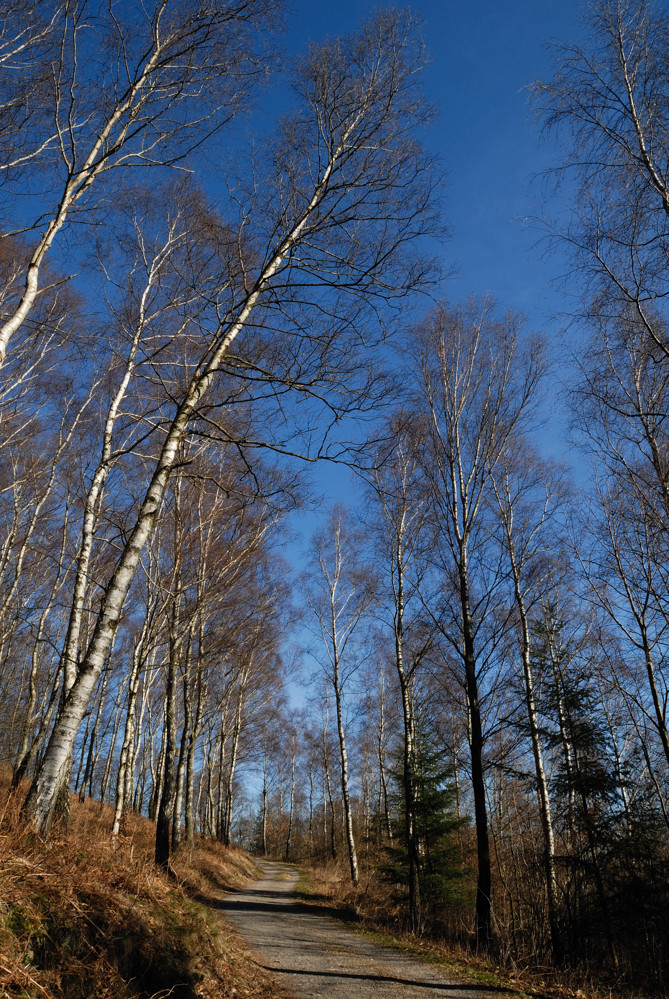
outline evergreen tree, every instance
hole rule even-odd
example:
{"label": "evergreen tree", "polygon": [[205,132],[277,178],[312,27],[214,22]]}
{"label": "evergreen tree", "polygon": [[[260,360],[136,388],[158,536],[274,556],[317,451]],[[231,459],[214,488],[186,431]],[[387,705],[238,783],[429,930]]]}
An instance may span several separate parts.
{"label": "evergreen tree", "polygon": [[620,966],[622,955],[652,967],[658,967],[657,955],[667,947],[666,905],[669,893],[665,859],[667,847],[666,827],[651,789],[644,789],[644,761],[637,756],[620,758],[612,732],[621,729],[623,719],[607,717],[606,693],[598,679],[607,674],[607,664],[599,661],[597,645],[578,649],[565,640],[566,624],[550,606],[544,620],[536,625],[536,667],[543,672],[542,709],[545,739],[554,752],[551,792],[566,821],[562,829],[563,858],[562,919],[569,936],[568,950],[572,957]]}
{"label": "evergreen tree", "polygon": [[[463,880],[466,870],[455,834],[465,820],[456,818],[454,813],[455,791],[452,767],[446,760],[446,753],[438,747],[428,732],[419,728],[416,735],[415,772],[414,778],[416,822],[419,848],[418,876],[421,922],[435,922],[449,905],[463,902],[466,893]],[[409,868],[409,854],[406,834],[403,762],[399,758],[390,773],[393,792],[392,798],[395,814],[393,843],[385,849],[387,862],[380,867],[383,878],[393,885],[397,900],[404,905],[408,902]]]}

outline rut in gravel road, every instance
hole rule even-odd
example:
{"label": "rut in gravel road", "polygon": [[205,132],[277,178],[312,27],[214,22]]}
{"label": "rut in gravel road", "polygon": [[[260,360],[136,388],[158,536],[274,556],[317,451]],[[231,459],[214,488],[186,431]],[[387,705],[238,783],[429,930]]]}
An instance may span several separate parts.
{"label": "rut in gravel road", "polygon": [[273,974],[282,987],[298,999],[335,996],[340,999],[437,999],[444,996],[453,999],[491,999],[491,993],[510,994],[498,986],[469,986],[448,978],[436,968],[411,959],[400,953],[349,931],[334,919],[322,915],[295,900],[294,891],[298,876],[294,868],[284,864],[267,862],[263,865],[264,877],[243,891],[226,896],[219,906],[226,917],[234,923],[263,967]]}

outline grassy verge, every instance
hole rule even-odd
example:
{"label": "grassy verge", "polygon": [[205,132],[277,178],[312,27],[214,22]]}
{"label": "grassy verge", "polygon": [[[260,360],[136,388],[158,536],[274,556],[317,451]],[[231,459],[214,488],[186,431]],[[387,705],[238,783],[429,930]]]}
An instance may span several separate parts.
{"label": "grassy verge", "polygon": [[239,938],[216,911],[216,903],[226,890],[240,887],[257,877],[257,868],[245,854],[204,841],[179,853],[174,862],[174,878],[157,871],[152,862],[153,824],[136,816],[130,817],[123,835],[111,845],[111,812],[88,800],[82,804],[73,799],[70,823],[47,842],[25,832],[17,818],[18,801],[6,801],[0,824],[0,999],[149,999],[170,995],[176,999],[275,999],[280,993],[273,981],[249,956]]}
{"label": "grassy verge", "polygon": [[[353,889],[345,875],[334,863],[323,866],[303,869],[297,887],[298,896],[306,903],[338,915],[355,931],[373,939],[383,945],[398,949],[417,959],[439,965],[448,976],[467,984],[476,985],[521,999],[632,999],[629,991],[612,989],[584,979],[577,971],[561,973],[532,967],[516,968],[503,967],[464,948],[441,941],[397,930],[397,913],[386,890],[372,879],[362,882],[358,889]],[[636,992],[633,999],[651,999]]]}
{"label": "grassy verge", "polygon": [[544,999],[545,993],[525,990],[507,976],[502,976],[498,971],[494,971],[483,961],[478,958],[459,959],[436,942],[424,941],[417,937],[398,933],[388,933],[359,924],[353,927],[356,931],[381,944],[401,951],[424,962],[437,965],[449,976],[466,984],[481,985],[493,990],[498,990],[508,996],[517,999]]}
{"label": "grassy verge", "polygon": [[386,899],[372,899],[369,884],[355,890],[341,878],[333,864],[321,868],[308,868],[301,871],[296,890],[299,898],[304,902],[338,914],[352,930],[381,944],[401,951],[420,960],[437,965],[448,975],[466,984],[485,985],[489,988],[502,990],[518,999],[538,998],[539,993],[525,991],[520,983],[501,973],[476,955],[457,956],[452,949],[429,939],[392,929],[379,915]]}

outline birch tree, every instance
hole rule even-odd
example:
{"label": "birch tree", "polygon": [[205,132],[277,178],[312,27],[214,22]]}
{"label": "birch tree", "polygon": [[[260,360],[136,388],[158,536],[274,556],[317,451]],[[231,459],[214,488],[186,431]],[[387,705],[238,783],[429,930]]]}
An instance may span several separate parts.
{"label": "birch tree", "polygon": [[[4,363],[11,339],[28,319],[42,291],[42,268],[57,237],[78,220],[75,216],[94,207],[91,193],[103,184],[109,197],[111,178],[121,170],[179,165],[207,136],[219,130],[243,106],[255,70],[252,41],[273,9],[272,0],[231,3],[154,0],[135,8],[130,4],[120,8],[87,0],[65,0],[59,3],[21,4],[7,43],[10,64],[23,79],[34,72],[30,51],[42,38],[50,43],[49,79],[39,89],[38,100],[48,100],[48,109],[27,132],[26,151],[10,157],[8,166],[29,171],[27,180],[40,199],[36,218],[17,220],[17,230],[35,234],[22,275],[23,290],[0,326],[0,366]],[[48,169],[40,174],[33,170],[35,160]]]}
{"label": "birch tree", "polygon": [[559,538],[550,530],[559,513],[559,477],[554,471],[542,465],[532,451],[527,439],[510,440],[492,476],[492,489],[498,506],[502,532],[502,540],[508,564],[517,618],[518,650],[522,672],[524,703],[533,759],[542,834],[546,892],[552,956],[556,966],[563,961],[563,946],[560,929],[555,837],[548,778],[537,703],[536,682],[533,666],[533,622],[540,608],[552,562],[559,553]]}
{"label": "birch tree", "polygon": [[513,433],[522,426],[535,393],[541,366],[541,354],[520,348],[520,319],[511,313],[499,318],[490,299],[450,309],[441,306],[423,328],[418,357],[418,400],[426,416],[428,446],[424,453],[424,470],[430,481],[433,511],[439,528],[439,541],[433,556],[440,578],[440,591],[428,602],[448,647],[447,661],[452,663],[466,699],[478,859],[475,932],[477,944],[484,948],[490,945],[492,928],[490,848],[485,778],[485,710],[495,686],[495,653],[508,624],[508,609],[503,587],[504,576],[489,523],[492,476]]}
{"label": "birch tree", "polygon": [[385,582],[389,595],[390,626],[394,648],[394,664],[400,688],[403,724],[403,779],[402,795],[409,868],[409,917],[411,928],[420,927],[420,886],[421,848],[417,823],[416,690],[417,675],[430,649],[434,630],[422,607],[420,589],[427,566],[426,553],[430,537],[427,485],[420,468],[419,452],[423,443],[419,421],[400,413],[390,427],[391,443],[379,450],[370,483],[370,499],[379,519],[373,529],[372,535],[379,565],[379,578]]}
{"label": "birch tree", "polygon": [[333,696],[336,714],[344,821],[351,881],[357,886],[359,879],[359,867],[354,834],[346,731],[345,694],[355,673],[361,666],[361,648],[359,642],[359,631],[374,595],[371,579],[357,557],[358,545],[354,533],[347,526],[344,510],[337,508],[332,512],[329,524],[314,538],[311,570],[303,582],[305,598],[311,612],[312,630],[319,641],[314,650],[314,655],[321,668],[325,681]]}
{"label": "birch tree", "polygon": [[4,0],[0,5],[0,135],[2,139],[2,157],[0,161],[0,183],[5,183],[27,165],[43,156],[55,145],[57,138],[50,116],[52,90],[49,84],[51,61],[55,52],[60,5],[44,3],[39,0]]}
{"label": "birch tree", "polygon": [[660,348],[630,308],[601,312],[590,342],[590,349],[580,365],[580,380],[572,395],[582,438],[598,461],[594,486],[581,527],[588,544],[581,550],[582,564],[595,601],[618,630],[624,653],[626,679],[622,683],[655,732],[666,768],[669,763],[669,739],[666,706],[667,676],[667,599],[669,584],[666,567],[669,550],[669,463],[668,459],[669,367]]}
{"label": "birch tree", "polygon": [[[320,401],[335,414],[349,409],[369,391],[370,343],[362,340],[366,318],[371,335],[383,304],[405,295],[426,277],[422,263],[411,264],[410,248],[415,238],[435,225],[431,204],[431,165],[413,139],[414,128],[426,118],[416,87],[422,53],[409,18],[393,11],[370,20],[356,36],[314,49],[300,67],[297,88],[302,107],[290,128],[286,123],[269,152],[266,180],[243,211],[244,219],[235,242],[220,225],[213,230],[222,237],[230,264],[237,250],[237,262],[206,300],[206,308],[189,330],[188,349],[164,405],[165,419],[157,452],[145,462],[143,494],[133,510],[133,521],[107,584],[74,680],[26,802],[26,813],[42,832],[48,828],[58,787],[62,786],[73,742],[116,628],[143,549],[159,516],[167,484],[184,442],[191,442],[209,392],[228,384],[218,376],[247,374],[247,392],[259,378],[276,405],[267,443],[286,442],[284,393],[293,391],[305,401],[310,423]],[[234,426],[227,429],[221,414],[214,424],[225,441],[238,444]],[[243,235],[253,224],[253,255]],[[290,309],[295,322],[288,323],[285,310]],[[272,330],[269,340],[260,334]]]}
{"label": "birch tree", "polygon": [[666,363],[669,358],[665,306],[669,289],[667,251],[669,236],[669,188],[666,165],[669,148],[668,19],[666,9],[645,0],[603,0],[590,6],[586,16],[587,44],[554,46],[555,77],[535,83],[534,89],[537,108],[546,128],[559,136],[567,155],[556,169],[558,179],[566,174],[574,183],[568,225],[553,227],[555,236],[572,252],[575,265],[574,277],[586,294],[580,311],[587,322],[600,311],[600,302],[608,314],[627,310],[653,343]]}

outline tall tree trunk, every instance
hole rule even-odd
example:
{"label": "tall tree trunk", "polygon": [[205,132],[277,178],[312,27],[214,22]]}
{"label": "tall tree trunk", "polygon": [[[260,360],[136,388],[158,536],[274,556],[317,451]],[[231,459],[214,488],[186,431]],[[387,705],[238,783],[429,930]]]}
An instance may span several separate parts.
{"label": "tall tree trunk", "polygon": [[[74,789],[78,792],[80,802],[84,802],[86,784],[89,779],[92,768],[94,727],[93,726],[93,712],[89,712],[86,717],[86,722],[81,747],[79,765],[74,782]],[[95,708],[99,711],[99,701]]]}
{"label": "tall tree trunk", "polygon": [[393,836],[389,804],[388,787],[385,754],[385,690],[382,699],[381,697],[379,724],[377,732],[377,755],[379,768],[380,794],[379,810],[383,812],[383,822],[388,842],[392,844]]}
{"label": "tall tree trunk", "polygon": [[[177,583],[177,592],[174,596],[170,617],[169,640],[169,659],[165,703],[164,776],[156,822],[155,851],[155,863],[166,870],[169,869],[171,828],[173,816],[176,785],[174,764],[176,752],[177,736],[176,697],[179,647],[179,611],[180,593]],[[176,572],[175,579],[179,578]]]}
{"label": "tall tree trunk", "polygon": [[557,638],[555,631],[556,621],[551,608],[543,607],[544,615],[547,619],[546,632],[550,663],[553,679],[561,749],[568,786],[567,822],[571,845],[575,842],[576,837],[575,816],[575,764],[574,753],[569,734],[567,710],[565,703],[564,680],[560,651],[556,644]]}
{"label": "tall tree trunk", "polygon": [[[534,560],[535,550],[529,547],[528,538],[517,532],[514,522],[517,505],[508,468],[504,470],[499,480],[492,483],[499,508],[513,585],[514,600],[520,626],[520,654],[523,677],[524,699],[534,763],[536,785],[543,841],[543,862],[547,899],[550,946],[554,965],[558,966],[563,962],[564,955],[558,916],[559,911],[558,892],[555,862],[555,843],[547,776],[545,771],[535,697],[532,664],[532,651],[527,603],[528,596],[524,580],[530,575]],[[541,505],[531,538],[537,533],[544,522],[546,507]]]}
{"label": "tall tree trunk", "polygon": [[224,837],[225,778],[225,754],[227,738],[227,734],[222,724],[218,734],[218,772],[216,802],[215,817],[215,836],[222,844]]}
{"label": "tall tree trunk", "polygon": [[[114,714],[111,739],[101,782],[100,795],[100,806],[102,811],[106,802],[109,785],[111,778],[112,769],[116,753],[116,745],[121,722],[122,713],[122,706],[120,702]],[[96,767],[99,757],[99,752],[96,756],[95,765]],[[107,726],[101,740],[102,743],[106,734]]]}
{"label": "tall tree trunk", "polygon": [[405,833],[409,866],[409,917],[411,929],[418,930],[420,923],[420,860],[416,814],[415,780],[416,772],[415,741],[415,722],[411,684],[405,670],[404,659],[404,573],[400,541],[398,538],[396,553],[396,585],[394,623],[396,668],[400,685],[403,716],[403,786]]}
{"label": "tall tree trunk", "polygon": [[116,796],[115,811],[112,829],[112,840],[118,836],[132,785],[132,773],[131,769],[132,751],[135,735],[135,727],[136,705],[139,687],[140,666],[143,644],[141,638],[133,647],[133,658],[129,683],[125,730],[120,754],[116,785]]}
{"label": "tall tree trunk", "polygon": [[95,770],[100,753],[99,748],[96,753],[96,741],[101,715],[105,705],[110,673],[109,660],[103,674],[102,685],[95,709],[89,736],[87,759],[80,790],[80,800],[84,800],[86,784],[89,784],[89,797],[93,798]]}
{"label": "tall tree trunk", "polygon": [[308,798],[309,804],[308,841],[309,847],[309,854],[312,858],[314,854],[314,814],[313,801],[314,779],[313,765],[310,760],[308,769],[309,785],[309,794]]}
{"label": "tall tree trunk", "polygon": [[478,865],[475,919],[475,933],[477,946],[487,950],[491,941],[492,918],[491,909],[491,868],[483,758],[484,742],[483,737],[474,644],[474,632],[470,609],[466,554],[462,551],[460,561],[460,591],[465,678],[465,687],[469,718],[469,731]]}
{"label": "tall tree trunk", "polygon": [[263,774],[262,801],[261,837],[262,853],[263,857],[267,857],[267,818],[268,796],[266,777],[265,771]]}
{"label": "tall tree trunk", "polygon": [[[151,773],[153,785],[148,811],[148,816],[150,820],[155,821],[157,816],[159,806],[162,796],[165,776],[166,744],[166,729],[163,727],[160,752],[159,753],[157,767],[154,769],[151,765]],[[153,751],[151,755],[151,761],[153,758]]]}
{"label": "tall tree trunk", "polygon": [[294,808],[295,786],[295,763],[296,757],[294,751],[291,758],[291,777],[289,807],[289,814],[287,832],[284,858],[285,862],[289,862],[291,853],[293,828]]}
{"label": "tall tree trunk", "polygon": [[[44,633],[47,618],[51,610],[55,593],[53,589],[48,600],[41,613],[32,649],[30,670],[28,680],[28,696],[25,708],[25,715],[19,747],[15,759],[12,778],[12,789],[16,788],[26,771],[32,746],[38,740],[29,738],[36,719],[35,712],[37,701],[37,680],[39,665],[41,645],[44,639]],[[43,732],[45,726],[44,719],[40,719],[40,728]]]}
{"label": "tall tree trunk", "polygon": [[[324,746],[323,765],[324,780],[330,811],[330,855],[333,860],[337,859],[336,837],[335,824],[335,809],[332,792],[332,787],[329,770],[328,755]],[[324,798],[324,826],[327,826],[327,810]]]}
{"label": "tall tree trunk", "polygon": [[226,786],[225,803],[223,815],[223,824],[222,837],[225,847],[230,846],[232,819],[235,774],[238,755],[239,741],[242,728],[242,719],[245,676],[239,688],[233,731],[231,736],[230,757]]}
{"label": "tall tree trunk", "polygon": [[338,662],[335,657],[334,668],[334,687],[341,766],[341,786],[344,811],[344,825],[349,859],[350,875],[352,883],[357,886],[359,882],[359,875],[358,862],[353,829],[352,809],[349,792],[348,761],[343,716]]}
{"label": "tall tree trunk", "polygon": [[182,683],[184,710],[184,715],[182,731],[177,767],[174,812],[172,828],[172,849],[177,850],[181,843],[182,830],[181,819],[183,810],[188,752],[189,745],[192,740],[193,704],[192,681],[190,677],[190,660],[193,643],[189,642],[189,648],[187,658],[187,666]]}
{"label": "tall tree trunk", "polygon": [[551,950],[554,964],[558,966],[563,963],[564,953],[558,915],[559,911],[558,890],[555,863],[555,842],[547,777],[544,765],[534,690],[534,680],[531,661],[530,629],[525,598],[521,588],[520,572],[509,524],[507,532],[507,540],[514,585],[515,600],[521,627],[521,656],[523,672],[525,700],[533,756],[543,838],[543,854],[547,896]]}
{"label": "tall tree trunk", "polygon": [[198,664],[198,674],[196,686],[196,693],[197,703],[187,749],[186,781],[185,825],[187,841],[190,847],[194,845],[195,828],[194,809],[195,752],[202,722],[202,717],[204,696],[202,684],[201,668]]}

